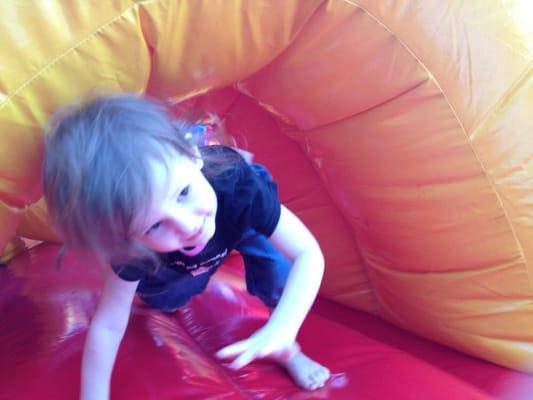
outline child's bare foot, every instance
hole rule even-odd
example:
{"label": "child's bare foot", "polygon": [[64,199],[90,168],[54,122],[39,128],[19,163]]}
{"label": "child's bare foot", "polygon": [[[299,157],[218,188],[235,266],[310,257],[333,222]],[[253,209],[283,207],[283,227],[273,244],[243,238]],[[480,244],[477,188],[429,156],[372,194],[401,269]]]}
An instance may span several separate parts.
{"label": "child's bare foot", "polygon": [[304,389],[309,390],[314,390],[323,386],[330,376],[330,371],[325,367],[311,359],[302,352],[298,349],[290,358],[286,359],[281,358],[275,360],[284,367],[298,385]]}

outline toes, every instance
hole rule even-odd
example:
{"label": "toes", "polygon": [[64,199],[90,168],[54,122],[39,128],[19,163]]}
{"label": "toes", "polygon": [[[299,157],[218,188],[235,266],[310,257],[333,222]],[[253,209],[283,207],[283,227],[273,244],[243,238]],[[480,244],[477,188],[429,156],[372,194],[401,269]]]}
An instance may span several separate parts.
{"label": "toes", "polygon": [[308,390],[315,390],[324,386],[326,382],[329,378],[330,374],[329,370],[326,368],[320,368],[310,373],[305,382],[301,382],[303,387]]}
{"label": "toes", "polygon": [[324,384],[320,382],[321,381],[316,379],[311,375],[309,375],[296,380],[299,386],[306,390],[314,390],[322,386]]}
{"label": "toes", "polygon": [[314,371],[310,378],[313,383],[314,388],[316,388],[323,387],[328,379],[330,375],[330,371],[326,368],[321,368],[315,371]]}
{"label": "toes", "polygon": [[323,381],[322,383],[317,382],[319,381],[309,380],[303,385],[304,389],[309,390],[315,390],[323,386],[324,385]]}
{"label": "toes", "polygon": [[330,376],[330,371],[325,367],[308,358],[306,355],[301,352],[292,357],[287,361],[281,362],[278,360],[281,364],[293,378],[296,383],[303,389],[312,391],[323,387]]}
{"label": "toes", "polygon": [[326,381],[328,380],[330,376],[330,370],[324,367],[325,368],[321,368],[321,370],[317,373],[320,375],[320,379],[325,382]]}

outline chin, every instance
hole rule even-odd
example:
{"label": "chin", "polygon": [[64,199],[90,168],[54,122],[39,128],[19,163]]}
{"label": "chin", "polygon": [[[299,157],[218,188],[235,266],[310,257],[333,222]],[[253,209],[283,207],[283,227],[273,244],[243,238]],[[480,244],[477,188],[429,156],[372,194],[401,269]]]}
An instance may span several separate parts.
{"label": "chin", "polygon": [[169,253],[177,251],[181,250],[180,249],[180,247],[168,246],[162,246],[154,249],[151,249],[158,253]]}

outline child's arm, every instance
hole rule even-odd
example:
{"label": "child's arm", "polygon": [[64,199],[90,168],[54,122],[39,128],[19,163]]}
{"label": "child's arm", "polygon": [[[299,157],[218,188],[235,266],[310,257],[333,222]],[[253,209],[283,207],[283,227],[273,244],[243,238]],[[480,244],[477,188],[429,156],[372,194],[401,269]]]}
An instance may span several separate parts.
{"label": "child's arm", "polygon": [[138,282],[129,282],[121,280],[110,270],[106,279],[103,291],[94,316],[90,324],[84,348],[82,363],[80,400],[109,400],[111,373],[118,349],[128,323],[132,303]]}
{"label": "child's arm", "polygon": [[318,292],[324,271],[324,259],[319,246],[312,234],[294,214],[282,206],[280,220],[270,240],[293,264],[283,293],[267,324],[253,334],[250,338],[233,344],[224,348],[217,353],[217,357],[222,358],[236,357],[229,367],[237,369],[246,365],[255,359],[282,353],[293,345],[298,332]]}

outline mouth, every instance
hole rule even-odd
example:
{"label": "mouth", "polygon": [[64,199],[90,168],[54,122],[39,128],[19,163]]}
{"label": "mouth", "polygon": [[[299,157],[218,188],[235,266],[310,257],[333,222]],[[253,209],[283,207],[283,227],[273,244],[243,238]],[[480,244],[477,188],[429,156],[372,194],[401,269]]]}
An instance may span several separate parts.
{"label": "mouth", "polygon": [[[188,255],[192,255],[188,253],[193,253],[197,254],[199,252],[205,247],[205,243],[200,243],[202,244],[191,245],[193,246],[187,246],[183,247],[182,252]],[[205,223],[205,219],[198,229],[188,238],[187,237],[187,242],[191,243],[192,242],[193,243],[200,238],[201,238],[204,232]]]}
{"label": "mouth", "polygon": [[183,254],[187,256],[194,256],[198,254],[206,247],[207,243],[203,243],[195,246],[189,246],[185,247],[181,250],[179,251]]}

